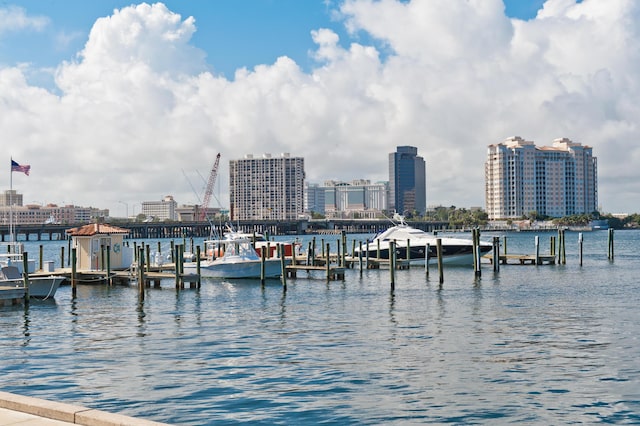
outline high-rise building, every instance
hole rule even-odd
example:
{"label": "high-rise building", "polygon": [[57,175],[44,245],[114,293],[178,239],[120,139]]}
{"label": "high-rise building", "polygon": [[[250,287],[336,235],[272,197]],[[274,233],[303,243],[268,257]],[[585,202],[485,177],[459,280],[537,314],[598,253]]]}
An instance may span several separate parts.
{"label": "high-rise building", "polygon": [[244,159],[230,161],[230,220],[297,220],[304,211],[304,159],[300,157],[291,157],[288,153],[284,153],[279,157],[273,158],[270,154],[265,154],[260,158],[255,158],[251,155],[247,155]]}
{"label": "high-rise building", "polygon": [[325,181],[324,186],[324,212],[327,217],[336,218],[346,217],[369,218],[378,218],[382,212],[387,210],[388,184],[385,182],[372,183],[368,180],[359,179],[348,183],[336,181]]}
{"label": "high-rise building", "polygon": [[390,200],[389,198],[390,209],[402,214],[411,213],[415,211],[420,215],[424,215],[426,211],[426,185],[425,162],[423,158],[418,155],[416,147],[408,146],[398,146],[396,153],[389,153],[389,178]]}
{"label": "high-rise building", "polygon": [[592,148],[564,138],[554,140],[553,146],[536,147],[534,143],[517,136],[506,139],[501,143],[489,145],[488,156],[485,166],[485,195],[487,212],[489,219],[521,218],[534,212],[538,215],[553,217],[561,217],[579,214],[589,214],[597,210],[597,158],[592,156]]}
{"label": "high-rise building", "polygon": [[177,207],[177,203],[170,194],[159,201],[148,201],[142,202],[142,214],[149,218],[153,217],[154,219],[161,220],[177,220],[178,216],[176,211]]}

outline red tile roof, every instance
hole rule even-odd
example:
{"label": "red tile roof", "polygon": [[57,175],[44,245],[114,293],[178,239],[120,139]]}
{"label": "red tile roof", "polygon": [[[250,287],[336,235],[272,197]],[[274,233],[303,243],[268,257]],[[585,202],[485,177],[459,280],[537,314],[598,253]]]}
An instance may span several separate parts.
{"label": "red tile roof", "polygon": [[121,228],[107,224],[101,223],[92,223],[84,226],[70,229],[66,230],[66,233],[71,236],[91,236],[101,234],[128,234],[130,231],[127,229]]}

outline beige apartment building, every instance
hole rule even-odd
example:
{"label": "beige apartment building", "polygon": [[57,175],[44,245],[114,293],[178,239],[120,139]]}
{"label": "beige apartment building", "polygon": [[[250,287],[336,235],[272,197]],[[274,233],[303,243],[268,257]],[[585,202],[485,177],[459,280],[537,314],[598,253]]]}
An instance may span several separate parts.
{"label": "beige apartment building", "polygon": [[252,155],[247,155],[242,159],[230,161],[230,220],[297,220],[304,211],[304,159],[300,157],[291,157],[288,153],[284,153],[279,157],[272,157],[269,153],[255,159]]}
{"label": "beige apartment building", "polygon": [[542,216],[561,217],[579,214],[589,214],[597,210],[597,158],[593,156],[592,148],[564,138],[554,140],[552,146],[536,147],[534,143],[515,135],[498,144],[489,145],[487,160],[485,164],[485,190],[486,210],[490,220],[522,218],[534,212]]}

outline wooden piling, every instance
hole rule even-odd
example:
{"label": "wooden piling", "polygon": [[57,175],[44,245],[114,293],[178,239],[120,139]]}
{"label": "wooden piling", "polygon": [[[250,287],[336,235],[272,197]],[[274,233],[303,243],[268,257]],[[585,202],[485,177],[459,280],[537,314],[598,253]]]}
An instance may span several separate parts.
{"label": "wooden piling", "polygon": [[389,243],[389,262],[390,276],[390,280],[391,290],[395,290],[395,280],[396,258],[396,244],[395,240],[390,242]]}
{"label": "wooden piling", "polygon": [[579,265],[582,266],[583,266],[583,234],[581,233],[580,232],[578,236],[579,252]]}
{"label": "wooden piling", "polygon": [[22,253],[23,259],[23,283],[25,290],[24,298],[24,302],[25,304],[29,304],[30,296],[29,284],[28,261],[28,255],[27,251]]}
{"label": "wooden piling", "polygon": [[77,271],[77,249],[72,247],[69,258],[71,265],[71,279],[72,297],[75,298],[77,291],[77,275],[76,277]]}
{"label": "wooden piling", "polygon": [[198,244],[198,246],[196,246],[196,263],[197,283],[197,288],[201,288],[201,248]]}
{"label": "wooden piling", "polygon": [[539,236],[535,236],[535,265],[540,265],[540,260],[539,241]]}
{"label": "wooden piling", "polygon": [[261,261],[260,278],[261,284],[264,285],[266,277],[265,278],[266,272],[266,250],[261,250],[260,254],[261,256]]}
{"label": "wooden piling", "polygon": [[441,285],[444,281],[443,263],[442,258],[442,242],[441,238],[437,238],[436,240],[437,246],[437,260],[439,275],[439,282]]}
{"label": "wooden piling", "polygon": [[608,233],[608,258],[610,261],[614,261],[614,230],[613,228],[609,228]]}
{"label": "wooden piling", "polygon": [[[280,254],[281,270],[281,278],[283,289],[285,292],[287,288],[286,260],[285,252],[283,246],[279,244],[278,246],[278,250]],[[293,247],[293,252],[295,252],[295,247]],[[293,254],[293,255],[295,259],[295,254]],[[295,266],[295,261],[294,264]]]}
{"label": "wooden piling", "polygon": [[500,254],[499,256],[500,248],[500,238],[498,237],[493,237],[492,261],[493,267],[493,271],[495,272],[499,272],[500,266]]}
{"label": "wooden piling", "polygon": [[362,246],[362,241],[360,241],[359,244],[358,258],[359,264],[360,275],[362,275],[363,271],[363,257],[362,250],[363,244]]}
{"label": "wooden piling", "polygon": [[[68,237],[68,246],[67,253],[71,254],[71,237]],[[70,266],[72,260],[70,255],[69,254],[67,261],[67,265]],[[63,256],[62,257],[62,266],[60,267],[64,268],[64,248],[62,251]]]}
{"label": "wooden piling", "polygon": [[326,260],[325,264],[326,268],[326,277],[327,281],[329,281],[331,276],[330,271],[330,243],[326,243]]}
{"label": "wooden piling", "polygon": [[107,281],[109,285],[112,285],[111,268],[111,257],[110,255],[111,251],[111,247],[108,245],[106,248],[106,265],[107,277]]}
{"label": "wooden piling", "polygon": [[65,251],[65,247],[63,245],[61,248],[61,255],[60,253],[61,259],[61,268],[64,268]]}
{"label": "wooden piling", "polygon": [[429,276],[429,267],[430,247],[430,243],[426,243],[425,250],[425,272],[427,279]]}
{"label": "wooden piling", "polygon": [[[137,271],[138,289],[139,298],[144,301],[145,293],[144,267],[144,248],[140,247],[138,250]],[[177,270],[177,264],[176,267]]]}
{"label": "wooden piling", "polygon": [[42,271],[43,271],[44,267],[43,260],[43,245],[39,245],[39,270]]}

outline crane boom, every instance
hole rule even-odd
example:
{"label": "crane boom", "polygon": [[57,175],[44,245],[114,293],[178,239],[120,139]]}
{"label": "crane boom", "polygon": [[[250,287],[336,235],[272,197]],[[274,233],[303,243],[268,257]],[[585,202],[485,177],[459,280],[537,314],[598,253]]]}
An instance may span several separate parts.
{"label": "crane boom", "polygon": [[217,176],[219,162],[221,154],[218,153],[215,161],[210,173],[204,195],[200,213],[200,220],[204,220],[207,216],[207,209],[208,209],[213,189]]}

